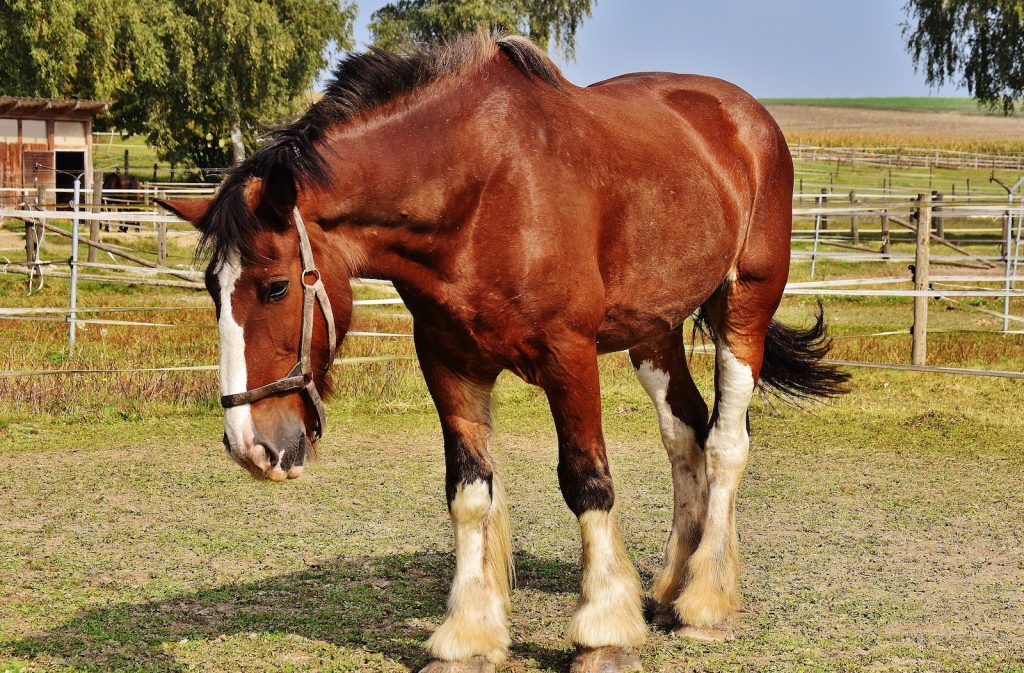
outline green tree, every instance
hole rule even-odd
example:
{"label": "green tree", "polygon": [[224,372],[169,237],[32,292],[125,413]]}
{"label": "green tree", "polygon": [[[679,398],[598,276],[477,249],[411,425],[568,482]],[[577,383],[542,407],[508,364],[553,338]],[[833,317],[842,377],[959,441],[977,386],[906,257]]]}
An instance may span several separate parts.
{"label": "green tree", "polygon": [[161,0],[140,0],[118,7],[113,0],[0,0],[0,94],[33,97],[73,97],[109,99],[116,92],[157,77],[165,65],[158,23],[151,18],[159,12]]}
{"label": "green tree", "polygon": [[170,71],[164,90],[151,98],[145,125],[152,140],[170,157],[208,153],[207,162],[216,156],[221,144],[213,145],[210,137],[230,147],[235,162],[244,157],[246,140],[251,146],[261,128],[299,110],[302,104],[300,97],[308,91],[326,62],[325,54],[330,43],[342,48],[351,48],[355,5],[340,7],[336,0],[174,0],[180,20],[174,24],[166,46]]}
{"label": "green tree", "polygon": [[1013,113],[1016,103],[1024,94],[1024,0],[909,0],[903,8],[908,18],[902,27],[907,46],[918,67],[923,68],[928,84],[939,85],[949,81],[963,84],[978,101],[991,107],[1001,106],[1005,114]]}
{"label": "green tree", "polygon": [[388,49],[400,49],[419,42],[425,42],[483,28],[497,28],[516,33],[527,35],[545,49],[552,43],[560,48],[566,56],[571,58],[575,51],[575,34],[582,21],[590,16],[594,0],[397,0],[375,11],[371,19],[370,28],[376,45]]}
{"label": "green tree", "polygon": [[351,48],[355,5],[342,5],[336,0],[73,0],[0,0],[0,95],[95,98],[113,101],[110,121],[125,132],[144,133],[163,158],[186,165],[215,166],[244,157],[246,143],[252,147],[261,129],[297,111],[326,61],[328,46]]}

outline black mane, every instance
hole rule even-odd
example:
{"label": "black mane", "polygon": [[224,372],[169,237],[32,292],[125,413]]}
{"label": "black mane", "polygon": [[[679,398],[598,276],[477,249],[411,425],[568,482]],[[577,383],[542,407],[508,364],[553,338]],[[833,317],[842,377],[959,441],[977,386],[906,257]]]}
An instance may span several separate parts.
{"label": "black mane", "polygon": [[500,50],[525,74],[560,88],[558,70],[543,51],[523,37],[477,33],[464,35],[449,41],[420,46],[404,53],[394,53],[374,47],[363,53],[351,53],[337,65],[332,80],[321,98],[293,123],[273,130],[266,144],[227,174],[202,225],[202,233],[197,249],[197,257],[210,251],[214,265],[231,251],[237,250],[249,258],[248,238],[259,226],[246,201],[245,186],[251,178],[266,178],[274,167],[286,168],[300,185],[323,185],[328,179],[327,162],[319,142],[330,128],[447,76],[459,73]]}

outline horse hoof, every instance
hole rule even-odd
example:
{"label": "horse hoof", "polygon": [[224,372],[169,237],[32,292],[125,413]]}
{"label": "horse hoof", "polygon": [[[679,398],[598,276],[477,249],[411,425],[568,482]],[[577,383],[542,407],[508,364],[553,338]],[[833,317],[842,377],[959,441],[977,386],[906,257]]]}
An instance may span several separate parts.
{"label": "horse hoof", "polygon": [[495,673],[496,666],[483,657],[477,656],[467,661],[455,661],[433,660],[421,669],[419,673]]}
{"label": "horse hoof", "polygon": [[676,629],[675,633],[680,636],[697,640],[712,642],[726,642],[734,640],[736,636],[736,631],[735,627],[729,624],[721,624],[711,627],[700,627],[685,625]]}
{"label": "horse hoof", "polygon": [[679,625],[679,621],[675,614],[672,606],[658,603],[652,599],[646,607],[645,611],[645,615],[649,623],[656,628],[663,630],[675,630]]}
{"label": "horse hoof", "polygon": [[639,657],[635,652],[619,647],[610,646],[597,648],[578,648],[577,653],[569,669],[569,673],[620,673],[641,672],[642,668]]}

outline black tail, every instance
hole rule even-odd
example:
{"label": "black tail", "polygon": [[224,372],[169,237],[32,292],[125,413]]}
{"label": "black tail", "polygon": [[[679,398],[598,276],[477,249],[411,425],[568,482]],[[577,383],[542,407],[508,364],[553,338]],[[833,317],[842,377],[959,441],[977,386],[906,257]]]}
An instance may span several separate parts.
{"label": "black tail", "polygon": [[[760,374],[759,385],[763,392],[770,393],[797,403],[808,401],[818,398],[833,398],[845,393],[850,375],[836,366],[823,362],[831,349],[831,340],[828,336],[822,306],[819,301],[817,319],[811,327],[804,329],[787,326],[773,319],[769,326],[765,341],[764,355]],[[694,330],[708,336],[713,336],[710,320],[702,306],[695,317]]]}

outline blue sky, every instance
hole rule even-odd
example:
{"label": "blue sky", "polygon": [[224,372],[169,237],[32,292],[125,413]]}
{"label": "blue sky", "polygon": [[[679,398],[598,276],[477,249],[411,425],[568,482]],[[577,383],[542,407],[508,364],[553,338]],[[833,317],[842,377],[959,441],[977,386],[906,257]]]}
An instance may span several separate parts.
{"label": "blue sky", "polygon": [[[578,30],[576,62],[558,61],[569,79],[578,84],[586,84],[629,71],[658,70],[707,74],[730,80],[759,97],[967,96],[967,92],[952,86],[930,89],[904,49],[900,29],[904,0],[596,0],[592,17]],[[371,40],[367,25],[372,11],[385,4],[384,0],[362,0],[354,32],[360,49]]]}

